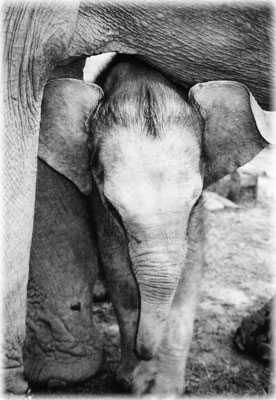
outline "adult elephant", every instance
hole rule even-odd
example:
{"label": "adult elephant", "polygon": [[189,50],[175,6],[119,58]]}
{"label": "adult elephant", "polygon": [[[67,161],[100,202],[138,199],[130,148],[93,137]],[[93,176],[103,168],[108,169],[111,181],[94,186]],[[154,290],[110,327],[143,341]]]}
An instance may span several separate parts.
{"label": "adult elephant", "polygon": [[3,9],[4,48],[3,79],[5,132],[2,149],[4,154],[2,188],[4,203],[5,283],[3,287],[4,312],[4,356],[6,389],[15,392],[23,392],[28,388],[22,376],[22,345],[25,333],[26,296],[29,260],[33,222],[40,112],[44,87],[52,71],[57,65],[68,64],[74,59],[110,51],[137,54],[187,88],[198,82],[219,79],[235,80],[247,85],[263,109],[269,109],[272,90],[272,50],[273,26],[271,6],[267,4],[208,6],[170,5],[141,4],[107,3],[100,5],[97,1],[80,3],[58,3],[45,6],[45,4],[5,3]]}

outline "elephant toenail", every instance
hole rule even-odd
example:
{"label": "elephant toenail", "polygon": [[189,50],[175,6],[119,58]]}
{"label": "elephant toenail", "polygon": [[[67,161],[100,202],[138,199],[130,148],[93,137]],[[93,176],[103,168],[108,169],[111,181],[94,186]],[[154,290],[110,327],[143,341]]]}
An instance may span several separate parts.
{"label": "elephant toenail", "polygon": [[25,394],[25,397],[29,398],[27,399],[32,399],[33,397],[33,396],[32,392],[30,388],[28,388]]}

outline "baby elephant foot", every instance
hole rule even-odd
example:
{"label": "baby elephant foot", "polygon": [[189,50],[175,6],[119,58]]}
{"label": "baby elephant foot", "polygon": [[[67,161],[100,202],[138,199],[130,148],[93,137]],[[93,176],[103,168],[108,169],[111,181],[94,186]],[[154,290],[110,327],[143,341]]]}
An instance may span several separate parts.
{"label": "baby elephant foot", "polygon": [[133,375],[135,370],[139,364],[140,363],[135,356],[136,355],[132,355],[132,356],[126,359],[121,360],[116,372],[116,380],[119,386],[126,392],[132,392],[133,390]]}
{"label": "baby elephant foot", "polygon": [[154,360],[154,359],[150,361],[144,361],[140,362],[138,366],[135,370],[133,374],[133,390],[135,394],[139,396],[145,394],[174,394],[181,395],[184,390],[184,370],[179,371],[172,369],[171,371],[168,367],[164,371],[164,365],[161,364],[159,360]]}

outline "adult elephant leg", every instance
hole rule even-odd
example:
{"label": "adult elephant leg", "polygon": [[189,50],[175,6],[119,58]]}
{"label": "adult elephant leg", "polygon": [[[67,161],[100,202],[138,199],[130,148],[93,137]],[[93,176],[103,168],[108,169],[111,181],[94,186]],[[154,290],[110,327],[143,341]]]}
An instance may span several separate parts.
{"label": "adult elephant leg", "polygon": [[1,195],[3,192],[4,260],[5,267],[3,273],[4,280],[2,288],[3,304],[3,323],[4,327],[2,346],[4,377],[4,390],[16,393],[21,393],[27,390],[27,385],[23,378],[22,346],[25,334],[26,301],[30,251],[34,208],[36,172],[41,100],[44,86],[51,71],[59,60],[63,59],[73,32],[77,15],[77,5],[55,4],[52,9],[47,7],[43,4],[36,4],[23,2],[17,3],[7,2],[2,6],[3,30],[5,36],[3,43],[3,66],[2,83],[4,110],[4,135],[1,141],[3,158],[3,175],[1,179]]}
{"label": "adult elephant leg", "polygon": [[33,235],[30,264],[30,273],[28,291],[27,329],[23,355],[26,379],[34,384],[46,384],[50,386],[62,386],[84,380],[94,375],[100,365],[101,359],[101,340],[93,321],[92,310],[92,294],[97,272],[97,258],[93,239],[91,235],[91,226],[86,197],[79,192],[72,182],[56,172],[43,162],[38,160],[38,168],[37,187]]}
{"label": "adult elephant leg", "polygon": [[162,340],[157,352],[153,359],[149,361],[142,361],[133,373],[133,387],[136,394],[155,393],[163,394],[168,393],[176,393],[180,395],[183,393],[185,385],[185,370],[187,357],[189,350],[192,337],[194,320],[198,301],[203,260],[204,232],[204,218],[202,206],[202,200],[200,200],[190,219],[188,249],[185,264],[182,271],[182,275],[178,285],[168,317]]}
{"label": "adult elephant leg", "polygon": [[127,390],[132,389],[132,377],[134,369],[139,364],[134,352],[135,346],[135,341],[139,311],[139,297],[137,285],[131,269],[128,253],[126,240],[123,231],[117,226],[109,212],[107,212],[101,200],[95,184],[92,197],[93,207],[93,214],[96,222],[97,240],[97,247],[99,252],[100,262],[103,268],[109,292],[119,325],[121,337],[121,359],[116,374],[117,381]]}
{"label": "adult elephant leg", "polygon": [[[3,339],[2,343],[3,361],[3,369],[4,387],[6,391],[16,393],[22,393],[26,391],[28,387],[26,382],[23,378],[23,369],[22,348],[25,334],[26,305],[28,276],[29,266],[29,256],[31,244],[31,238],[33,223],[33,215],[35,192],[36,170],[36,160],[32,159],[28,154],[35,153],[37,145],[35,137],[25,140],[23,153],[17,149],[13,152],[8,139],[4,140],[4,151],[1,152],[4,156],[3,179],[4,188],[2,187],[1,194],[4,193],[3,199],[4,207],[4,217],[3,242],[5,250],[4,257],[5,268],[2,275],[3,317],[2,321],[3,325]],[[17,157],[21,158],[19,163],[16,159]]]}

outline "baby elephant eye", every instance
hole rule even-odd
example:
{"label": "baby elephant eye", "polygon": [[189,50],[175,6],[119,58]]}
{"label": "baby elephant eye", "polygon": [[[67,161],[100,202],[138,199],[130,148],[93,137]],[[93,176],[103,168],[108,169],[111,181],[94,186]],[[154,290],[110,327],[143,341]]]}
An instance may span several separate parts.
{"label": "baby elephant eye", "polygon": [[195,208],[198,204],[201,198],[201,196],[199,196],[195,202],[193,206]]}
{"label": "baby elephant eye", "polygon": [[123,227],[123,225],[120,213],[118,211],[114,206],[108,199],[106,196],[104,199],[105,205],[108,210],[112,215],[116,221],[118,221]]}

